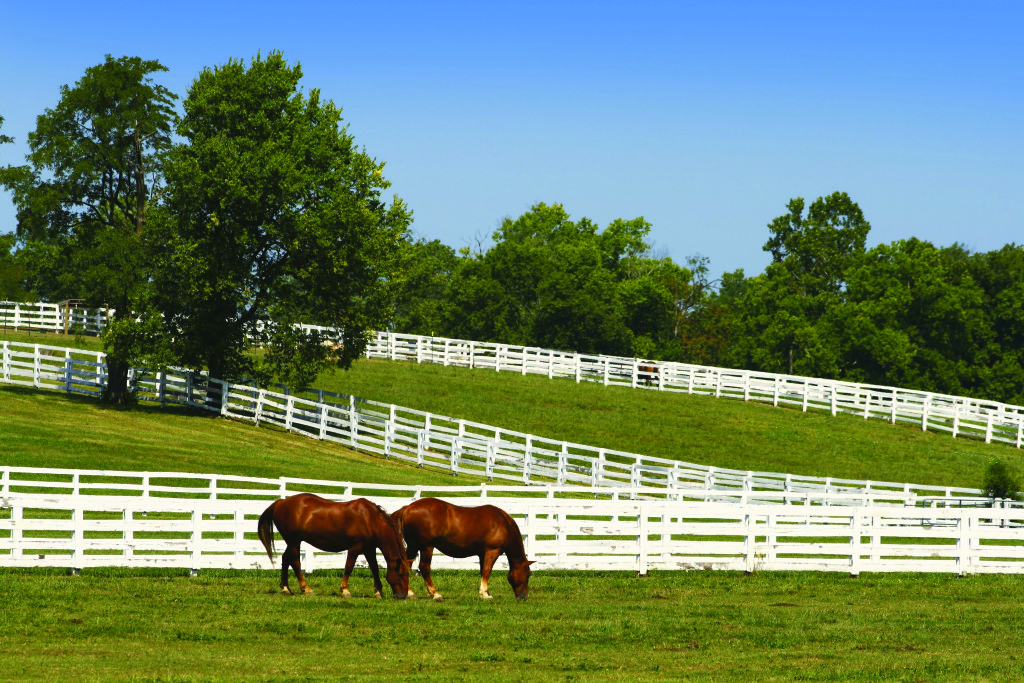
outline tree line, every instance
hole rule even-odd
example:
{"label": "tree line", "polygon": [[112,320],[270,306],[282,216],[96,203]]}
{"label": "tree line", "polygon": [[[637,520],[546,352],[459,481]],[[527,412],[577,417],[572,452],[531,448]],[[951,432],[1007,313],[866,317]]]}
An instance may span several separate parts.
{"label": "tree line", "polygon": [[[741,269],[713,277],[708,260],[695,255],[679,263],[651,248],[649,223],[641,217],[615,220],[602,228],[587,218],[573,219],[560,204],[538,204],[517,218],[503,219],[490,244],[460,249],[410,235],[412,212],[397,196],[385,201],[384,165],[356,146],[336,104],[300,87],[301,68],[276,53],[203,69],[181,99],[153,80],[165,68],[158,61],[110,57],[61,90],[58,104],[38,117],[25,165],[0,167],[0,185],[12,192],[18,221],[15,233],[0,236],[0,299],[57,301],[74,297],[118,312],[103,340],[109,355],[111,400],[130,398],[127,371],[132,364],[208,369],[216,377],[267,382],[272,376],[305,387],[326,367],[347,367],[365,348],[368,331],[376,329],[765,371],[893,385],[1024,404],[1024,248],[1013,244],[985,254],[909,238],[867,249],[870,226],[857,203],[840,191],[812,202],[794,198],[767,227],[768,268],[749,278]],[[296,321],[340,329],[339,334],[299,333]]]}
{"label": "tree line", "polygon": [[898,386],[1024,404],[1024,247],[1011,244],[990,253],[972,253],[959,244],[941,248],[916,238],[865,248],[870,226],[859,206],[845,193],[837,192],[807,204],[800,197],[789,201],[784,214],[769,222],[764,249],[773,259],[764,272],[748,278],[741,269],[712,279],[706,258],[691,257],[682,265],[652,251],[648,238],[651,226],[641,218],[611,221],[602,231],[586,217],[574,222],[560,205],[537,204],[519,218],[503,220],[488,249],[454,249],[436,240],[405,241],[402,246],[402,276],[392,322],[396,331],[735,368]]}

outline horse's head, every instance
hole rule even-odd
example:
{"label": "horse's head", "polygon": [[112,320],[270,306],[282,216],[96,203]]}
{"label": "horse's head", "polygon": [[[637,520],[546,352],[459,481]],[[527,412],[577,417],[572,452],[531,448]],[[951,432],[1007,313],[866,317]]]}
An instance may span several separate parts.
{"label": "horse's head", "polygon": [[529,589],[528,583],[532,572],[530,567],[535,561],[524,561],[513,565],[510,562],[510,567],[507,578],[514,592],[516,598],[520,600],[527,600]]}
{"label": "horse's head", "polygon": [[385,577],[387,582],[392,589],[395,599],[406,599],[409,593],[410,577],[410,561],[401,555],[395,558],[386,558],[387,562],[387,569]]}
{"label": "horse's head", "polygon": [[377,506],[384,520],[384,528],[381,535],[389,538],[390,542],[381,544],[381,549],[385,557],[387,568],[385,579],[391,588],[396,599],[406,599],[409,593],[410,573],[411,562],[406,558],[406,550],[401,522],[390,515],[381,507]]}

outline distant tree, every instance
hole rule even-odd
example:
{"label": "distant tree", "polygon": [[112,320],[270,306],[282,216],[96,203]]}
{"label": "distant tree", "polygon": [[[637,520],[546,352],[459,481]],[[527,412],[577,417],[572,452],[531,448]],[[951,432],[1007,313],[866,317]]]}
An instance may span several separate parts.
{"label": "distant tree", "polygon": [[107,305],[116,311],[112,334],[106,338],[109,376],[108,397],[117,403],[126,400],[128,371],[132,353],[118,343],[126,336],[115,333],[132,326],[149,281],[144,244],[148,219],[162,191],[161,154],[170,147],[175,95],[153,82],[151,75],[167,69],[158,62],[134,57],[113,58],[108,55],[103,63],[90,68],[73,87],[62,86],[59,104],[38,117],[36,130],[29,134],[28,165],[0,169],[0,185],[13,192],[18,217],[17,236],[42,255],[44,268],[31,275],[38,281],[40,272],[47,276],[40,293],[82,297],[91,306]]}
{"label": "distant tree", "polygon": [[[384,325],[390,314],[400,246],[412,216],[398,197],[388,205],[380,195],[390,184],[383,178],[383,165],[355,147],[353,139],[341,125],[341,111],[314,88],[306,96],[299,88],[302,71],[275,52],[246,64],[235,60],[202,72],[189,88],[178,133],[184,140],[167,155],[168,219],[161,229],[156,304],[169,334],[175,338],[176,362],[227,379],[250,376],[263,383],[274,376],[299,387],[307,386],[324,369],[334,364],[347,368],[365,349],[368,331]],[[299,334],[294,325],[300,322],[311,322],[341,330],[337,335]],[[261,355],[249,353],[255,344],[263,348]]]}
{"label": "distant tree", "polygon": [[844,301],[847,273],[863,255],[870,226],[860,209],[845,193],[837,192],[814,201],[804,216],[805,203],[802,198],[792,199],[787,206],[789,213],[775,219],[769,224],[770,238],[763,248],[772,254],[773,261],[763,274],[748,281],[744,296],[740,302],[742,326],[740,345],[734,352],[740,364],[763,370],[829,377],[841,372],[840,354],[829,314]]}
{"label": "distant tree", "polygon": [[1021,500],[1021,485],[1019,476],[1011,467],[1002,461],[994,460],[987,467],[983,478],[982,489],[986,496],[993,499],[1000,499]]}
{"label": "distant tree", "polygon": [[437,240],[429,241],[421,239],[402,243],[400,274],[397,278],[393,326],[396,331],[411,334],[445,336],[448,332],[455,312],[452,303],[452,287],[461,265],[461,260],[455,250]]}

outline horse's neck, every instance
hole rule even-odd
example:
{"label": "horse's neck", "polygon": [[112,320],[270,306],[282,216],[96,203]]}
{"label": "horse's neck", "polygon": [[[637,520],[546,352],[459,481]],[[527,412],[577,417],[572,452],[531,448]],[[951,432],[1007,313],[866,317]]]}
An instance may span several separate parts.
{"label": "horse's neck", "polygon": [[527,560],[525,549],[521,533],[510,517],[510,527],[508,531],[508,540],[505,551],[505,554],[510,566],[518,565],[526,562]]}

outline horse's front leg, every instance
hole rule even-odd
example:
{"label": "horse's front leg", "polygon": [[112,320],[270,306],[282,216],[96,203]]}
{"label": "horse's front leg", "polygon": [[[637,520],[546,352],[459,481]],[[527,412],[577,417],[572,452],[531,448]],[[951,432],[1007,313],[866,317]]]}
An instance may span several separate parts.
{"label": "horse's front leg", "polygon": [[376,547],[365,549],[364,554],[373,578],[375,592],[374,595],[375,598],[382,598],[383,586],[380,579],[379,570],[376,554]]}
{"label": "horse's front leg", "polygon": [[352,597],[348,587],[349,580],[359,555],[362,551],[361,546],[356,546],[348,551],[345,567],[340,590],[342,598],[350,598]]}
{"label": "horse's front leg", "polygon": [[501,553],[501,548],[485,549],[484,554],[480,556],[481,576],[481,582],[479,590],[479,594],[482,599],[488,600],[493,598],[488,591],[488,584],[490,575],[494,565]]}
{"label": "horse's front leg", "polygon": [[436,588],[431,577],[431,564],[433,549],[432,547],[425,547],[420,552],[419,571],[425,582],[429,594],[435,601],[442,601],[443,598]]}

